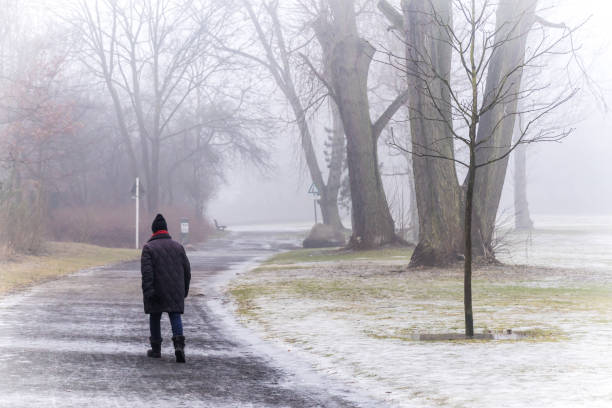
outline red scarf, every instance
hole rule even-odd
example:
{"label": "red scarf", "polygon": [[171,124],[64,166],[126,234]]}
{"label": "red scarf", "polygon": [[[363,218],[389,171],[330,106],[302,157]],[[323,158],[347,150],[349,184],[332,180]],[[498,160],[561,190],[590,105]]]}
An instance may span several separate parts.
{"label": "red scarf", "polygon": [[162,234],[168,234],[168,231],[166,230],[158,230],[157,232],[153,233],[152,237]]}

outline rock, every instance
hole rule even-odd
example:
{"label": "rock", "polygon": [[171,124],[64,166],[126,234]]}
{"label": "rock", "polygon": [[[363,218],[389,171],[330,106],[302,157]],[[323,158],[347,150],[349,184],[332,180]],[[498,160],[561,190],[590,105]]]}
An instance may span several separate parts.
{"label": "rock", "polygon": [[343,232],[328,225],[318,223],[313,226],[308,236],[303,242],[303,248],[320,248],[344,246],[346,241]]}

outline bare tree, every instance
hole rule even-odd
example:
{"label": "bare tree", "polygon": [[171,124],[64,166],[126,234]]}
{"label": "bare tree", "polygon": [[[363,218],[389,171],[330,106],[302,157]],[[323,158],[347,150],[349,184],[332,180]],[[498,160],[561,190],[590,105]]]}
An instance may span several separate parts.
{"label": "bare tree", "polygon": [[[395,206],[398,215],[394,217],[396,228],[400,232],[400,236],[411,244],[416,245],[419,241],[419,219],[417,206],[413,165],[414,156],[408,152],[393,148],[393,143],[401,140],[400,144],[409,146],[410,142],[409,127],[405,126],[399,126],[397,132],[390,126],[390,133],[384,142],[391,147],[388,154],[392,157],[398,155],[405,159],[400,168],[394,169],[390,172],[388,170],[381,175],[396,178],[395,183],[400,185],[395,189],[399,191],[399,197],[395,196],[395,202],[390,198],[389,203],[392,213]],[[400,133],[399,137],[396,135]]]}
{"label": "bare tree", "polygon": [[0,214],[4,232],[2,241],[11,249],[17,251],[35,252],[41,248],[45,226],[44,219],[47,214],[47,203],[52,191],[68,173],[61,164],[80,155],[83,145],[77,141],[76,135],[80,128],[79,117],[83,102],[75,98],[71,84],[67,81],[66,52],[57,43],[55,33],[47,32],[44,38],[21,37],[19,43],[3,48],[3,86],[0,94],[3,123],[0,129],[0,159],[2,182],[0,186]]}
{"label": "bare tree", "polygon": [[[435,151],[438,156],[447,157],[455,155],[453,128],[447,125],[456,119],[452,111],[452,96],[446,89],[451,82],[451,55],[466,53],[465,49],[454,48],[454,34],[453,11],[463,18],[465,8],[453,0],[428,0],[402,1],[402,14],[385,0],[381,0],[378,5],[393,27],[405,41],[406,47],[405,71],[416,72],[423,66],[431,67],[428,77],[430,83],[425,88],[422,81],[412,75],[408,75],[409,88],[414,92],[409,101],[411,119],[410,124],[413,137],[412,149],[417,155],[414,166],[421,230],[419,242],[411,260],[411,265],[445,265],[453,262],[462,251],[463,242],[461,232],[463,201],[463,192],[467,187],[467,179],[461,184],[457,181],[455,164],[427,155],[423,150]],[[480,162],[492,157],[497,145],[509,146],[512,142],[516,106],[519,93],[525,58],[527,35],[537,21],[542,39],[536,45],[539,59],[552,54],[547,47],[549,39],[544,27],[564,29],[563,24],[552,24],[535,14],[536,1],[524,0],[520,2],[502,1],[494,13],[490,1],[478,5],[479,11],[486,10],[486,23],[493,28],[492,13],[496,14],[495,26],[480,44],[487,56],[480,67],[481,81],[478,85],[489,86],[482,91],[486,98],[499,95],[495,91],[504,90],[507,94],[502,101],[490,104],[490,108],[484,111],[477,130],[483,147],[478,153]],[[477,208],[474,226],[476,233],[475,253],[494,259],[492,244],[495,220],[507,169],[507,157],[479,172],[479,184],[475,204]],[[569,35],[566,31],[558,40],[567,39]],[[467,123],[457,123],[467,128]],[[441,121],[439,115],[447,118]]]}
{"label": "bare tree", "polygon": [[[226,50],[255,63],[267,70],[291,107],[300,135],[300,143],[311,178],[320,195],[319,203],[324,223],[338,229],[343,229],[338,206],[338,195],[343,168],[344,156],[344,133],[337,109],[331,102],[331,123],[329,129],[330,136],[329,140],[328,169],[327,179],[325,179],[318,160],[313,139],[313,132],[308,121],[308,111],[312,105],[317,105],[321,98],[309,90],[299,89],[299,53],[311,40],[297,36],[299,43],[292,44],[293,38],[287,38],[287,23],[282,23],[279,14],[279,1],[262,2],[259,8],[254,8],[249,0],[242,0],[242,4],[253,27],[256,40],[256,48],[251,44],[238,48],[226,43],[222,45]],[[258,55],[257,48],[263,52],[263,56]],[[329,44],[321,43],[324,49]]]}
{"label": "bare tree", "polygon": [[[93,2],[82,1],[73,21],[79,29],[86,44],[84,61],[104,82],[114,104],[120,131],[127,149],[133,174],[137,175],[142,168],[147,186],[147,202],[149,211],[155,211],[159,205],[160,191],[160,153],[163,145],[186,129],[174,119],[198,89],[206,87],[213,76],[226,68],[226,60],[213,46],[213,39],[222,36],[224,18],[220,1],[195,2],[191,0],[147,2],[129,2],[125,4],[109,0],[97,0]],[[138,136],[136,141],[140,156],[139,161],[133,141],[128,112],[133,112]]]}
{"label": "bare tree", "polygon": [[323,75],[317,74],[329,91],[338,106],[344,127],[347,140],[347,158],[352,206],[353,233],[349,245],[355,249],[366,249],[375,248],[398,241],[384,190],[378,163],[378,140],[382,131],[392,117],[404,104],[408,93],[404,92],[398,95],[377,120],[373,121],[370,112],[368,92],[368,71],[376,49],[358,34],[354,0],[328,0],[328,8],[322,8],[318,19],[314,24],[315,32],[321,43],[333,39],[335,43],[330,57],[331,81],[326,80]]}
{"label": "bare tree", "polygon": [[165,192],[162,196],[170,206],[176,201],[175,192],[181,184],[185,186],[181,191],[187,192],[186,196],[194,210],[193,216],[197,219],[203,221],[206,204],[216,191],[216,187],[224,180],[224,169],[230,167],[232,162],[248,163],[265,172],[268,168],[268,154],[260,144],[259,132],[265,133],[270,129],[262,119],[249,117],[248,109],[240,103],[225,99],[223,95],[219,95],[210,102],[204,102],[199,91],[193,108],[178,117],[186,128],[172,146],[168,146],[167,165],[163,182]]}
{"label": "bare tree", "polygon": [[[558,141],[567,136],[570,131],[555,129],[534,129],[538,122],[572,97],[577,90],[570,87],[551,94],[548,85],[532,81],[521,83],[523,70],[538,64],[546,56],[569,52],[562,44],[573,32],[565,27],[559,37],[551,38],[544,31],[540,31],[533,47],[526,53],[525,43],[532,26],[536,20],[534,1],[509,2],[504,0],[496,6],[486,1],[477,5],[475,0],[456,0],[451,4],[461,18],[460,23],[451,22],[451,8],[436,9],[440,3],[412,1],[404,11],[409,15],[426,16],[425,24],[436,27],[432,41],[450,49],[458,59],[460,76],[455,80],[451,80],[447,66],[439,63],[436,52],[440,47],[420,47],[407,43],[405,72],[413,81],[422,99],[433,109],[424,110],[417,106],[411,113],[411,120],[431,122],[444,126],[451,142],[460,144],[467,150],[463,156],[454,154],[454,149],[442,151],[437,140],[430,140],[425,144],[413,141],[413,148],[398,146],[418,157],[443,161],[463,166],[467,171],[463,201],[464,295],[466,337],[474,335],[471,285],[474,232],[482,238],[482,206],[497,207],[500,198],[490,196],[503,186],[505,162],[512,151],[522,144],[546,141]],[[525,119],[515,139],[505,137],[509,128],[511,137],[517,115],[522,115]],[[420,4],[420,9],[410,8]],[[503,170],[498,166],[504,162]],[[451,2],[443,2],[446,7]]]}

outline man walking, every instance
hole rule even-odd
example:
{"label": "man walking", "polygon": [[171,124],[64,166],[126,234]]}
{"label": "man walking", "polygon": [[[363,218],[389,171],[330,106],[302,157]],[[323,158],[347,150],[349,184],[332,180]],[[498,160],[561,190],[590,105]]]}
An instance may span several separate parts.
{"label": "man walking", "polygon": [[150,315],[150,339],[151,348],[147,353],[147,357],[160,358],[162,341],[160,323],[162,313],[168,313],[172,328],[173,335],[172,339],[175,350],[176,362],[181,363],[185,362],[184,348],[185,344],[181,316],[184,312],[184,300],[188,294],[191,275],[189,261],[182,245],[172,239],[167,230],[166,220],[161,214],[157,214],[152,224],[153,235],[143,247],[141,260],[142,287],[144,299],[144,312]]}

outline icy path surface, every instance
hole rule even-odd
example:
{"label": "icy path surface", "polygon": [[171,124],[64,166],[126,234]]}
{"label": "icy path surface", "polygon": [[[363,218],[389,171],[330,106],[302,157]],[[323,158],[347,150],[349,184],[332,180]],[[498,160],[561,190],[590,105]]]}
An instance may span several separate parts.
{"label": "icy path surface", "polygon": [[186,304],[185,327],[187,364],[175,364],[167,316],[161,321],[164,338],[161,360],[146,358],[145,353],[148,334],[148,323],[142,309],[139,263],[134,262],[115,267],[88,270],[32,288],[24,293],[8,296],[0,300],[0,407],[217,407],[332,407],[379,406],[310,371],[285,350],[268,349],[235,323],[222,306],[220,287],[237,272],[259,257],[265,257],[296,241],[294,236],[279,234],[273,240],[256,233],[241,233],[212,241],[190,253],[193,271],[192,289]]}

